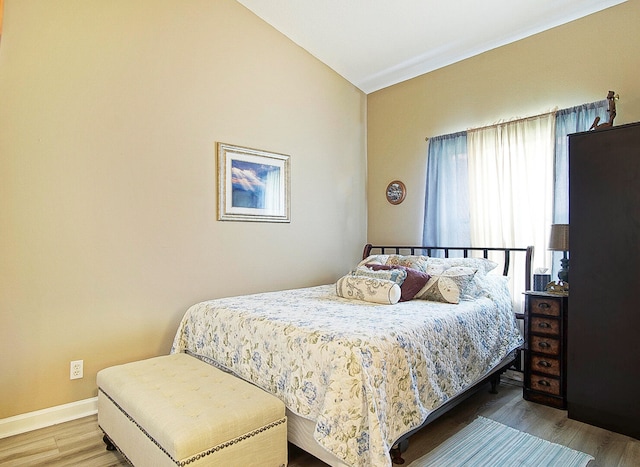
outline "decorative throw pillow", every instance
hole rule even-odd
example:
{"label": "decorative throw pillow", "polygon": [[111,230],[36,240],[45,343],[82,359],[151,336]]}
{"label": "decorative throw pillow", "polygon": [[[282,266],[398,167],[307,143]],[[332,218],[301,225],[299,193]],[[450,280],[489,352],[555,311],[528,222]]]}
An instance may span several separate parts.
{"label": "decorative throw pillow", "polygon": [[462,267],[451,267],[438,274],[431,275],[431,277],[425,286],[416,294],[415,298],[419,299],[443,302],[455,304],[459,303],[462,296],[474,277],[476,270],[472,268]]}
{"label": "decorative throw pillow", "polygon": [[336,284],[336,292],[338,296],[345,298],[353,299],[382,304],[395,304],[399,301],[401,294],[400,287],[395,283],[391,281],[359,276],[353,276],[349,274],[340,278]]}
{"label": "decorative throw pillow", "polygon": [[374,262],[366,265],[369,268],[376,270],[403,270],[406,274],[406,278],[401,285],[401,297],[399,301],[407,301],[412,300],[419,291],[426,285],[430,278],[430,276],[426,273],[415,269],[399,266],[391,265],[393,266],[375,264]]}
{"label": "decorative throw pillow", "polygon": [[403,284],[407,277],[407,272],[402,269],[393,269],[386,267],[383,269],[376,269],[365,266],[359,266],[349,273],[353,276],[361,276],[379,279],[389,280],[396,283],[402,287]]}

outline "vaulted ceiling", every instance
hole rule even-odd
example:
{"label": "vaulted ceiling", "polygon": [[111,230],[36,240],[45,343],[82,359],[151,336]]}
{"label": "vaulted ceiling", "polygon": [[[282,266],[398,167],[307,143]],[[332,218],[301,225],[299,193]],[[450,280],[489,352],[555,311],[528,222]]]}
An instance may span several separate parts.
{"label": "vaulted ceiling", "polygon": [[481,2],[469,0],[236,0],[363,91],[369,93],[574,20],[621,3],[627,0],[485,0]]}

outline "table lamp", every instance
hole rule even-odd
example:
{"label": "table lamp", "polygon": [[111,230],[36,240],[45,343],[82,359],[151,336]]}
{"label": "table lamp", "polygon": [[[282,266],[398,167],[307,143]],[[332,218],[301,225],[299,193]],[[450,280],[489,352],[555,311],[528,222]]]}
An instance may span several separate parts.
{"label": "table lamp", "polygon": [[561,282],[568,283],[569,269],[569,260],[567,257],[567,253],[569,250],[569,224],[552,224],[551,229],[548,250],[555,251],[563,251],[563,257],[561,260],[561,268],[558,272],[558,278]]}

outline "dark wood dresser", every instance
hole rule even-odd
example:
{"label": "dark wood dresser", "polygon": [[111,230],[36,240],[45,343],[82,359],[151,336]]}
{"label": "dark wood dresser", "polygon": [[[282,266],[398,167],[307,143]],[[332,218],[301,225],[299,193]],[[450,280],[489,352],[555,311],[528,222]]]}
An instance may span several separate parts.
{"label": "dark wood dresser", "polygon": [[568,325],[567,405],[569,418],[574,419],[640,439],[640,290],[640,122],[596,131],[569,135],[570,227],[570,314]]}
{"label": "dark wood dresser", "polygon": [[568,301],[566,296],[553,295],[543,292],[536,292],[526,291],[524,319],[525,331],[523,397],[528,400],[563,409],[566,408],[566,389],[567,333]]}

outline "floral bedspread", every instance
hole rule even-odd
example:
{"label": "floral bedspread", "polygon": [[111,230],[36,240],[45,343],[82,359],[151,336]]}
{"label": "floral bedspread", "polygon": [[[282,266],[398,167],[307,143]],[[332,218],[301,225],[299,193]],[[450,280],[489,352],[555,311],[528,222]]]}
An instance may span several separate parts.
{"label": "floral bedspread", "polygon": [[456,305],[417,300],[391,305],[382,305],[337,297],[334,284],[315,287],[211,300],[194,305],[185,314],[175,337],[172,353],[185,351],[212,361],[280,398],[292,412],[316,422],[314,437],[320,445],[351,466],[392,466],[388,450],[399,437],[421,424],[430,412],[480,378],[523,341],[515,322],[507,286],[472,301],[463,301]]}

